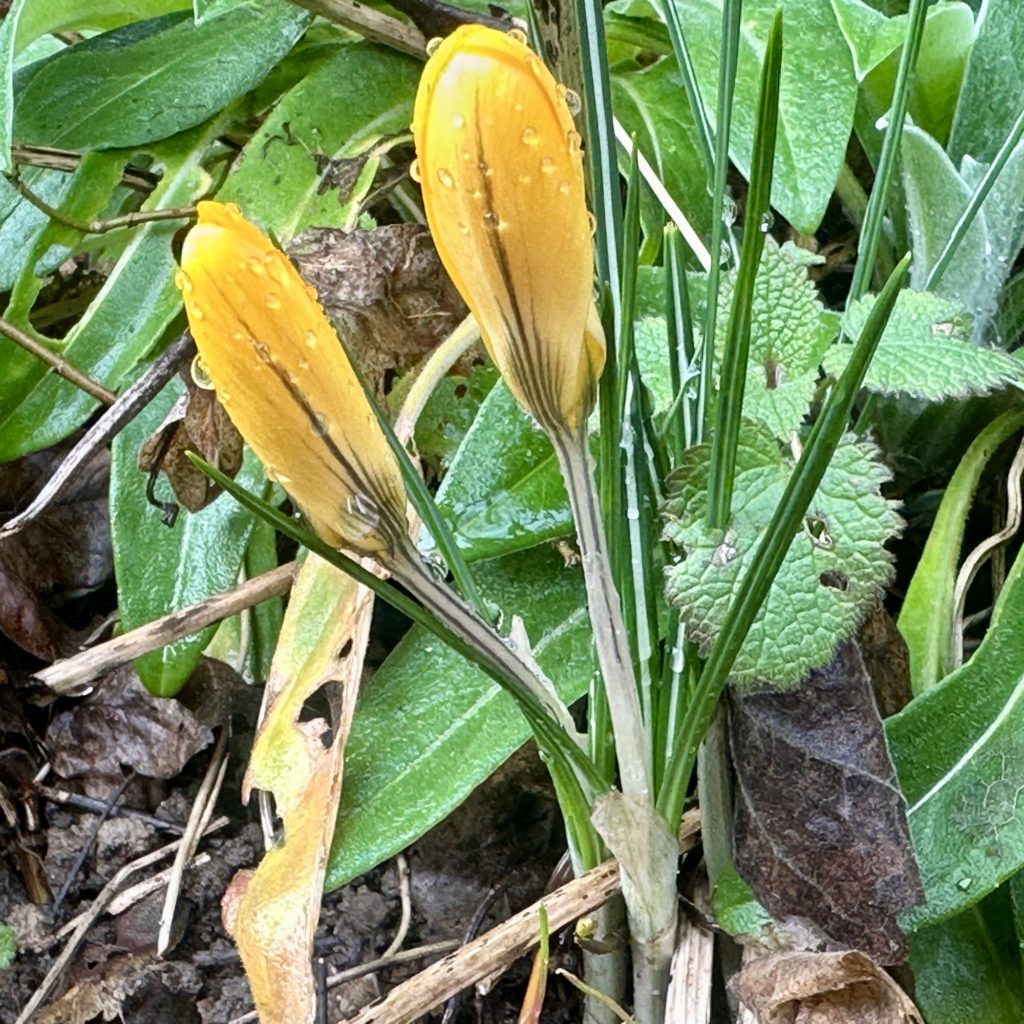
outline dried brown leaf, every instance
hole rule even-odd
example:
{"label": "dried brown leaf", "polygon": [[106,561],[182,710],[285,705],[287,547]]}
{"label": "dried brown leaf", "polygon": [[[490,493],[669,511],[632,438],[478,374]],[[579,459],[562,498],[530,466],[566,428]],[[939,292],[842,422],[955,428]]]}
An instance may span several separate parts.
{"label": "dried brown leaf", "polygon": [[186,458],[186,451],[193,451],[230,477],[234,477],[242,466],[243,439],[218,401],[214,391],[197,386],[190,372],[185,372],[186,391],[174,405],[161,425],[142,446],[138,455],[138,468],[146,473],[164,472],[178,500],[189,512],[198,512],[209,504],[221,489],[205,474]]}
{"label": "dried brown leaf", "polygon": [[142,685],[131,666],[125,666],[108,675],[90,696],[72,709],[58,714],[51,723],[46,737],[54,769],[60,777],[84,779],[89,787],[103,791],[123,777],[123,768],[130,768],[147,777],[166,779],[176,776],[194,754],[212,742],[212,734],[182,702],[154,697]]}
{"label": "dried brown leaf", "polygon": [[[103,450],[87,463],[58,501],[17,533],[0,539],[0,630],[21,648],[48,662],[72,652],[80,641],[80,634],[61,620],[58,609],[64,601],[99,587],[113,573],[109,519],[107,508],[108,453]],[[54,472],[73,445],[73,439],[55,447],[0,466],[0,521],[5,521],[28,504]]]}
{"label": "dried brown leaf", "polygon": [[[355,704],[372,613],[372,593],[321,560],[310,555],[296,578],[268,684],[268,710],[256,737],[244,788],[245,797],[253,787],[273,792],[283,825],[284,840],[267,853],[257,869],[236,875],[222,903],[225,925],[237,944],[262,1024],[305,1024],[313,1019],[316,1001],[311,965],[312,945],[320,908],[324,875],[341,790],[343,753]],[[322,687],[326,691],[334,720],[300,721],[304,705]]]}
{"label": "dried brown leaf", "polygon": [[467,309],[443,268],[427,228],[412,224],[398,224],[347,233],[339,229],[311,229],[298,237],[288,251],[304,278],[316,287],[322,305],[343,339],[350,355],[365,374],[378,397],[383,399],[388,372],[410,369],[448,335],[466,315]]}
{"label": "dried brown leaf", "polygon": [[899,913],[922,900],[922,891],[906,818],[906,806],[892,766],[867,672],[855,641],[842,644],[830,664],[810,674],[795,691],[732,695],[731,736],[737,783],[735,820],[736,866],[765,907],[780,920],[793,915],[811,920],[841,945],[861,949],[883,964],[899,963],[905,958],[905,941],[897,921]]}
{"label": "dried brown leaf", "polygon": [[922,1018],[907,995],[876,963],[862,953],[852,951],[829,953],[804,952],[775,954],[751,960],[730,982],[730,987],[744,1004],[753,1011],[759,1024],[923,1024]]}

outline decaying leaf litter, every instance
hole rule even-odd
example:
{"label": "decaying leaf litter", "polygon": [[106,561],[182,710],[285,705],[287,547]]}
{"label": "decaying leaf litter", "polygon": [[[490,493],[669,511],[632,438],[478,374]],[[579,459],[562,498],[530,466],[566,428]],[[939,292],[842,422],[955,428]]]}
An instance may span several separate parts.
{"label": "decaying leaf litter", "polygon": [[[24,479],[60,478],[66,452],[75,440],[75,474],[57,488],[44,489],[45,511],[0,539],[6,595],[1,628],[16,646],[7,676],[18,685],[5,696],[3,729],[12,746],[3,752],[4,812],[21,885],[39,901],[53,894],[52,878],[60,872],[77,906],[112,910],[88,933],[90,910],[64,924],[62,936],[75,936],[65,948],[68,964],[56,961],[50,984],[35,990],[38,1003],[64,991],[40,1019],[89,1019],[97,1014],[183,1013],[182,1019],[220,1019],[243,989],[214,904],[226,888],[228,921],[246,956],[246,966],[257,1001],[260,997],[259,967],[253,954],[273,961],[276,940],[287,960],[288,945],[312,942],[319,908],[319,879],[346,877],[345,861],[331,852],[329,865],[324,825],[332,819],[339,788],[340,746],[345,742],[365,644],[370,632],[369,604],[360,604],[355,586],[337,580],[336,604],[321,602],[318,613],[344,608],[348,599],[363,610],[333,620],[338,637],[322,632],[321,667],[307,674],[308,691],[270,687],[261,712],[244,680],[288,672],[280,648],[273,668],[268,638],[282,622],[279,597],[293,587],[288,609],[299,607],[302,581],[325,571],[311,559],[300,569],[276,568],[279,546],[263,523],[244,522],[225,510],[226,498],[210,506],[227,532],[230,557],[210,574],[221,591],[238,582],[237,562],[246,553],[243,579],[233,599],[212,612],[199,592],[176,594],[180,608],[196,601],[195,608],[173,613],[148,632],[130,629],[156,618],[159,604],[140,591],[135,606],[124,603],[120,615],[135,647],[111,645],[107,661],[71,670],[72,680],[63,691],[80,699],[53,704],[54,693],[28,677],[42,663],[96,642],[111,628],[104,615],[117,604],[110,587],[111,561],[143,582],[150,567],[136,552],[111,550],[106,495],[105,446],[116,426],[71,436],[63,450],[4,464],[13,471],[11,512],[25,513]],[[787,935],[811,949],[838,940],[872,953],[883,964],[903,960],[903,939],[895,917],[910,906],[912,929],[925,928],[912,957],[926,994],[938,983],[924,957],[944,914],[965,905],[964,892],[991,890],[1007,877],[1003,864],[1011,864],[1013,793],[1018,754],[1010,738],[995,727],[1012,720],[1020,683],[1014,678],[1014,650],[1001,647],[995,627],[1007,621],[1019,599],[1018,575],[996,541],[1013,530],[986,530],[974,520],[964,542],[992,540],[977,549],[978,565],[993,556],[992,589],[1005,579],[1004,596],[976,661],[955,672],[947,685],[885,726],[910,806],[909,828],[920,851],[936,833],[936,816],[949,811],[965,836],[963,851],[928,850],[928,867],[919,883],[895,776],[867,680],[886,716],[930,685],[912,672],[914,694],[907,693],[898,666],[920,664],[921,644],[912,640],[909,659],[890,640],[862,637],[822,667],[823,653],[738,663],[738,685],[724,726],[736,765],[736,868],[778,920],[792,916],[811,919],[824,933],[793,919]],[[741,435],[740,473],[748,473],[736,534],[716,537],[685,497],[701,491],[699,462],[674,479],[669,505],[674,541],[684,556],[673,570],[674,600],[706,652],[727,611],[717,590],[750,553],[742,515],[780,491],[792,466],[779,442],[790,444],[794,463],[801,457],[795,431],[820,397],[815,377],[819,361],[834,374],[848,359],[844,346],[829,343],[838,317],[817,306],[803,272],[817,262],[788,241],[789,224],[772,225],[783,246],[775,249],[770,241],[761,271],[770,282],[759,309],[756,285],[749,405],[743,407],[753,423]],[[449,335],[465,308],[432,266],[424,235],[407,224],[351,236],[350,248],[338,236],[300,236],[292,257],[321,290],[321,300],[340,322],[347,341],[362,335],[364,344],[354,353],[364,376],[393,413],[407,399],[402,374],[426,366],[428,380],[457,363],[455,383],[440,382],[450,404],[430,415],[424,451],[436,471],[471,456],[456,450],[461,423],[458,400],[487,392],[478,351],[440,355],[433,371],[427,358],[433,343]],[[894,500],[916,499],[899,472],[894,484],[885,467],[905,453],[892,449],[900,433],[881,417],[876,428],[882,445],[847,445],[797,537],[808,556],[787,561],[789,576],[783,576],[773,621],[770,608],[751,644],[764,652],[786,629],[787,602],[811,601],[823,617],[849,631],[894,579],[880,543],[900,533]],[[966,395],[995,395],[987,408],[997,409],[1007,385],[1016,384],[1018,369],[1012,356],[993,348],[979,350],[977,360],[964,355],[971,332],[993,312],[981,304],[968,310],[959,302],[925,292],[903,292],[865,384],[875,396],[897,395],[938,402]],[[239,446],[211,401],[201,369],[179,362],[190,395],[175,401],[181,385],[173,383],[114,443],[113,515],[126,511],[124,496],[139,484],[137,462],[149,470],[160,511],[138,505],[156,527],[158,519],[172,520],[178,504],[189,510],[207,505],[217,490],[182,457],[186,448],[196,448],[220,470],[240,471],[250,487],[259,481],[252,464],[239,466]],[[223,194],[250,208],[268,202],[256,158],[266,161],[268,146],[284,146],[289,159],[312,164],[322,186],[299,218],[263,210],[261,218],[284,242],[323,218],[351,230],[362,211],[403,188],[402,141],[339,139],[333,162],[319,130],[305,143],[282,111],[274,111],[243,153],[242,172]],[[730,986],[762,1019],[918,1020],[917,1012],[898,986],[860,953],[758,955],[756,941],[747,950],[750,963]],[[365,913],[367,939],[358,945],[363,960],[417,934],[407,929],[411,907],[420,907],[431,930],[422,875],[432,870],[411,856],[411,886],[401,864],[342,891],[342,915],[351,927]],[[279,877],[287,878],[290,863],[310,882],[305,891],[270,882],[270,900],[259,894],[247,870],[260,859],[269,831],[268,803],[259,806],[262,828],[255,825],[256,811],[235,805],[235,795],[252,785],[275,791],[284,782],[278,807],[289,841],[264,860],[269,873],[277,856]],[[693,920],[685,926],[707,936],[717,917],[735,935],[762,912],[749,893],[712,899],[692,853],[684,862],[684,897],[692,902]],[[173,847],[153,856],[155,865],[175,861],[159,884],[180,892],[172,908],[145,882],[116,897],[107,862],[124,863],[114,882],[134,882],[143,862],[136,855],[182,831],[182,844],[210,829],[193,867],[181,871],[189,857],[175,856]],[[966,774],[915,756],[927,741],[929,723],[949,717],[963,727],[951,739],[973,775],[988,778],[985,801],[973,806]],[[770,316],[772,289],[788,274],[807,334],[807,352],[788,350]],[[820,849],[856,847],[874,828],[878,843],[864,843],[861,857],[874,897],[844,890]],[[188,203],[206,171],[185,154],[165,146],[162,157],[171,169],[161,201]],[[553,815],[522,858],[531,865],[531,896],[554,883],[545,878],[560,845]],[[323,294],[336,268],[314,267],[330,247],[341,252],[341,264],[368,270],[351,295],[329,298]],[[329,970],[301,968],[285,997],[295,999],[295,1014],[318,999]],[[992,729],[970,732],[975,679],[995,679]],[[480,524],[480,546],[509,543],[488,523],[488,511],[456,494],[451,499],[454,514]],[[790,820],[792,805],[775,805],[779,788],[792,773],[815,782],[807,790],[809,813]],[[987,252],[998,246],[1005,269],[988,275],[986,296],[1000,287],[1015,251],[1011,233],[988,227],[983,214],[976,224],[991,234]],[[5,423],[21,429],[28,423],[33,446],[46,440],[48,427],[31,426],[52,379],[43,378],[37,395]],[[785,191],[777,197],[778,208],[799,229],[813,221],[815,213],[806,196]],[[827,729],[835,726],[827,714],[811,729],[809,724],[838,684],[849,725],[833,738]],[[29,949],[56,951],[40,939],[41,919],[25,905],[0,918],[34,935]],[[910,638],[940,634],[925,612],[907,602],[899,627]],[[73,327],[85,365],[98,357],[103,319]],[[850,561],[843,529],[873,521],[880,537]],[[238,906],[255,897],[267,915],[247,943],[238,930]],[[645,312],[646,336],[637,327],[640,364],[650,357],[640,339],[663,344],[664,321],[651,308]],[[916,187],[921,182],[907,179],[908,214],[918,238],[929,230]],[[305,27],[301,16],[281,5],[272,12],[284,37],[293,42]],[[548,800],[541,781],[514,781],[509,806],[522,808],[524,792],[531,800]],[[67,210],[86,220],[103,212],[88,190],[68,197]],[[130,668],[115,668],[126,654],[145,654],[138,666],[149,689],[179,696],[178,703],[153,699]],[[546,527],[554,538],[567,529],[563,493],[555,493]],[[124,163],[98,154],[88,164],[113,185],[124,170]],[[38,239],[36,252],[43,255],[74,223],[62,224],[58,216]],[[842,323],[853,338],[863,325],[871,299],[851,305]],[[933,157],[926,138],[910,129],[908,152],[923,168]],[[995,448],[981,451],[975,458],[974,486],[982,472],[998,482],[1006,464],[985,465]],[[623,91],[637,106],[650,82],[637,68]],[[689,946],[690,965],[705,963],[697,988],[710,977],[705,942]],[[629,879],[638,855],[607,833]],[[280,759],[293,718],[304,754]],[[372,632],[378,653],[395,645],[379,614]],[[834,746],[852,738],[856,761],[837,767]],[[363,982],[363,995],[331,1008],[337,1015],[377,993],[374,982]],[[164,569],[204,542],[199,530],[174,552]],[[697,551],[709,551],[710,566],[727,571],[686,578],[698,568]],[[966,132],[953,126],[949,150],[972,153]],[[214,625],[228,610],[246,609],[232,626],[214,634]],[[1019,501],[1012,468],[1006,514],[1012,524]],[[36,297],[29,277],[16,282],[27,311]],[[901,556],[921,541],[914,537],[913,502],[908,537],[896,543]],[[329,896],[315,944],[318,955],[332,911]],[[912,348],[936,371],[925,382],[915,364]],[[189,960],[172,959],[198,937],[205,943]],[[721,315],[729,310],[732,282],[727,278],[718,302]],[[544,1004],[547,1015],[574,1013],[574,1003]],[[506,896],[508,911],[530,902],[526,891]],[[255,59],[273,62],[282,54],[278,40]],[[973,836],[989,835],[989,851],[979,861]],[[149,324],[167,324],[167,294]],[[70,531],[86,532],[86,546],[72,547],[66,542]],[[1002,508],[1004,496],[995,489],[980,507]],[[915,271],[916,287],[929,288],[938,280]],[[53,264],[58,279],[78,272],[76,267]],[[224,1000],[196,999],[220,984]],[[956,565],[938,567],[952,590]],[[928,124],[938,138],[950,132],[949,122]],[[961,531],[971,495],[959,496]],[[864,502],[849,503],[849,496],[868,483]],[[508,997],[514,1006],[525,988],[525,977]],[[708,869],[713,870],[712,837],[705,837]],[[892,850],[879,871],[878,843]],[[522,432],[534,444],[544,445],[528,423]],[[897,557],[896,594],[907,571]],[[260,741],[270,748],[270,760],[260,766]],[[703,586],[706,602],[692,601],[692,588]],[[80,866],[76,847],[95,847]],[[791,635],[775,654],[798,649]],[[150,955],[158,947],[172,951],[170,961]],[[71,416],[81,420],[89,410],[80,401]],[[174,498],[156,474],[164,472],[174,486]],[[247,781],[239,777],[256,743]],[[266,984],[273,985],[283,974],[273,965]],[[784,694],[760,689],[764,683],[789,688]],[[982,140],[991,159],[1000,141]],[[49,965],[42,951],[35,966],[39,975]],[[143,227],[152,243],[169,237]],[[450,869],[458,850],[441,853]],[[957,606],[967,583],[956,580]],[[895,978],[912,992],[908,973]],[[651,224],[651,210],[642,211],[640,223]],[[344,928],[334,937],[343,945],[349,937]],[[343,67],[349,55],[338,51],[336,64]],[[133,813],[109,806],[114,797]],[[828,904],[829,913],[816,912],[815,902]],[[127,251],[124,266],[131,272],[133,253]],[[214,817],[213,802],[230,820]],[[346,173],[325,175],[325,169],[347,168]],[[259,595],[263,602],[255,612],[249,603]],[[448,297],[435,308],[433,292]],[[283,898],[283,911],[275,911],[273,899]],[[50,774],[37,778],[44,759]],[[965,180],[979,177],[968,164]],[[858,75],[868,66],[860,52]],[[92,392],[108,402],[113,392]],[[29,362],[28,380],[40,369]],[[306,67],[316,77],[316,57]],[[109,412],[124,416],[116,401]],[[401,346],[388,337],[402,334]]]}

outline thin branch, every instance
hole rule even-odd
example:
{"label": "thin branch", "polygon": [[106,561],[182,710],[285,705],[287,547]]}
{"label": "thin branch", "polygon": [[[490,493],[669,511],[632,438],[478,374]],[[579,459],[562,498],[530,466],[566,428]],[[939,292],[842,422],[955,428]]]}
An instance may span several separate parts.
{"label": "thin branch", "polygon": [[33,676],[55,692],[64,695],[80,695],[87,690],[87,684],[104,673],[141,655],[165,646],[270,598],[282,595],[290,589],[296,567],[296,562],[291,562],[251,579],[237,587],[154,621],[74,656],[57,662]]}
{"label": "thin branch", "polygon": [[4,319],[0,318],[0,333],[46,364],[56,373],[85,392],[108,406],[116,401],[117,395],[95,382],[44,345]]}
{"label": "thin branch", "polygon": [[[34,791],[45,800],[55,803],[94,813],[102,813],[108,806],[107,802],[79,794],[59,789],[38,782],[33,785]],[[143,822],[153,828],[181,835],[184,829],[181,825],[161,819],[133,808],[115,804],[110,808],[110,816],[115,817],[129,817]]]}
{"label": "thin branch", "polygon": [[[14,146],[12,150],[12,159],[15,164],[42,168],[68,173],[76,172],[81,163],[82,155],[72,151],[52,147],[34,146]],[[159,175],[134,167],[128,167],[122,175],[121,184],[125,187],[144,194],[150,194],[159,182]]]}

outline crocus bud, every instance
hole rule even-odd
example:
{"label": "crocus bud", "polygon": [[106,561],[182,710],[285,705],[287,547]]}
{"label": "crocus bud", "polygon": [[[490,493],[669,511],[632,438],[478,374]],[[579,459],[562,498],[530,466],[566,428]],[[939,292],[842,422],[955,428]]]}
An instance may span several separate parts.
{"label": "crocus bud", "polygon": [[459,27],[437,47],[425,66],[416,100],[413,129],[426,216],[442,262],[478,321],[488,351],[518,400],[548,432],[578,432],[593,404],[596,384],[605,360],[604,338],[592,309],[593,258],[590,222],[586,207],[580,139],[562,91],[541,60],[515,36],[476,24]]}
{"label": "crocus bud", "polygon": [[203,368],[234,424],[268,469],[306,515],[314,531],[329,544],[377,557],[395,550],[406,534],[405,494],[398,465],[336,333],[318,303],[315,290],[302,280],[286,256],[233,205],[202,201],[198,208],[198,224],[187,233],[178,280]]}

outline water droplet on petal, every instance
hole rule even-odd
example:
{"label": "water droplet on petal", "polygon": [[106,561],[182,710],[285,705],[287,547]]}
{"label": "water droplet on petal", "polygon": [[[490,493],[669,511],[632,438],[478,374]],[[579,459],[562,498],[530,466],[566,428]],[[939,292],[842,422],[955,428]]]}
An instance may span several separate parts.
{"label": "water droplet on petal", "polygon": [[507,31],[507,35],[512,39],[524,45],[528,44],[528,38],[525,32],[519,28],[513,28]]}
{"label": "water droplet on petal", "polygon": [[521,137],[523,143],[532,146],[536,146],[539,142],[539,134],[534,128],[527,126],[523,131]]}
{"label": "water droplet on petal", "polygon": [[263,263],[259,258],[254,256],[249,258],[247,261],[248,268],[254,275],[261,276],[266,272]]}
{"label": "water droplet on petal", "polygon": [[304,340],[307,347],[311,349],[315,348],[317,344],[317,335],[315,331],[311,329],[305,331],[304,336]]}
{"label": "water droplet on petal", "polygon": [[420,183],[421,181],[419,162],[415,157],[410,164],[409,171],[410,176],[414,182]]}
{"label": "water droplet on petal", "polygon": [[456,114],[453,118],[452,125],[457,129],[462,129],[465,125],[465,118],[460,114]]}
{"label": "water droplet on petal", "polygon": [[268,309],[275,310],[280,309],[282,305],[280,300],[276,294],[272,292],[266,292],[265,303]]}
{"label": "water droplet on petal", "polygon": [[567,134],[567,142],[570,155],[575,156],[580,153],[582,146],[582,139],[579,133],[571,129]]}
{"label": "water droplet on petal", "polygon": [[437,172],[437,177],[442,186],[449,188],[454,187],[455,183],[454,179],[449,170],[445,168],[439,168]]}
{"label": "water droplet on petal", "polygon": [[441,37],[433,37],[427,41],[425,48],[426,53],[428,57],[433,55],[441,45],[443,41]]}
{"label": "water droplet on petal", "polygon": [[175,275],[175,282],[178,288],[186,295],[190,294],[193,290],[193,285],[190,278],[184,271],[179,269]]}
{"label": "water droplet on petal", "polygon": [[207,369],[203,363],[200,355],[197,354],[194,358],[191,365],[191,375],[196,386],[204,390],[213,390],[214,386]]}
{"label": "water droplet on petal", "polygon": [[198,321],[202,320],[205,317],[205,313],[199,305],[193,302],[189,307],[189,315],[193,320]]}
{"label": "water droplet on petal", "polygon": [[569,195],[571,186],[567,180],[562,180],[559,184],[558,189],[559,193],[563,195]]}
{"label": "water droplet on petal", "polygon": [[571,115],[575,117],[579,115],[582,109],[582,101],[579,95],[574,91],[570,89],[566,89],[563,96]]}
{"label": "water droplet on petal", "polygon": [[297,362],[297,366],[300,371],[307,371],[310,365],[308,360],[300,357]]}
{"label": "water droplet on petal", "polygon": [[550,157],[544,157],[541,162],[541,169],[543,173],[550,174],[554,172],[556,168],[556,162]]}
{"label": "water droplet on petal", "polygon": [[524,173],[518,176],[518,182],[521,184],[529,184],[531,180],[531,175]]}
{"label": "water droplet on petal", "polygon": [[244,341],[246,337],[245,333],[239,330],[237,330],[232,332],[231,337],[233,341],[240,342]]}
{"label": "water droplet on petal", "polygon": [[473,159],[473,154],[468,150],[463,150],[462,155],[462,159],[465,161],[469,161]]}
{"label": "water droplet on petal", "polygon": [[470,234],[470,230],[468,226],[464,222],[460,222],[458,226],[460,232],[463,236],[467,236]]}

